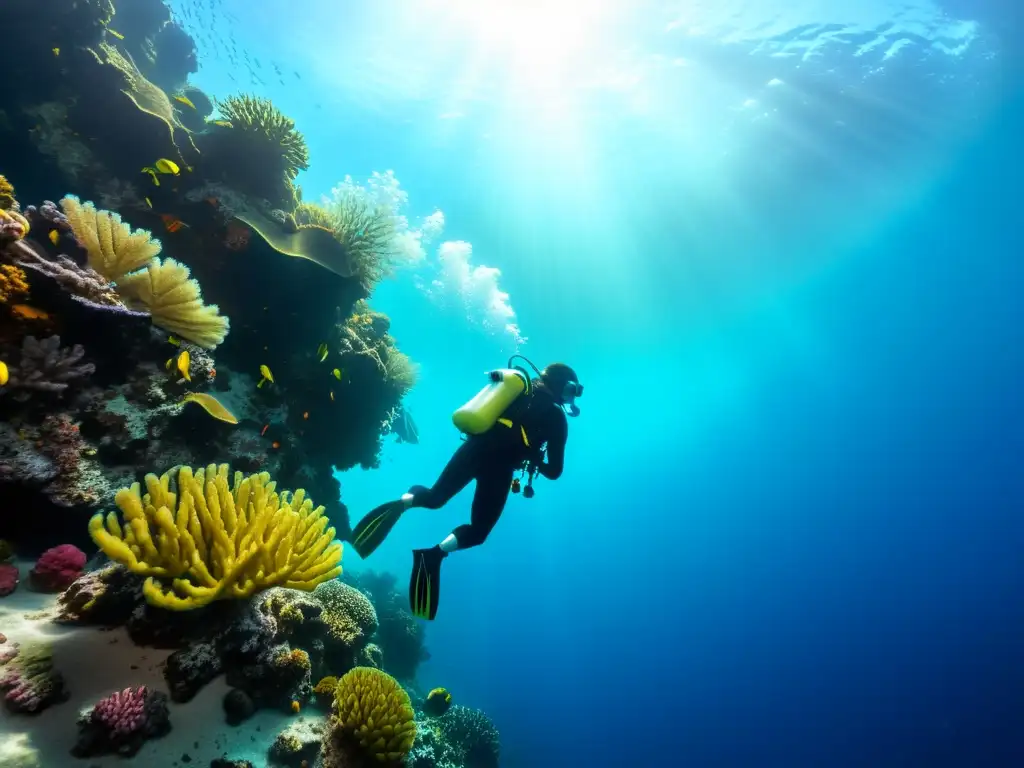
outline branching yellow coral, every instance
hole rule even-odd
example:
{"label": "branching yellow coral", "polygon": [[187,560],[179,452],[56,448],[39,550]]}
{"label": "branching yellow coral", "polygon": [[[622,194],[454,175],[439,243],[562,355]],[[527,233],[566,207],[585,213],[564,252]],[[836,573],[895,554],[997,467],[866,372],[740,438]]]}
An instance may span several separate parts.
{"label": "branching yellow coral", "polygon": [[210,465],[204,469],[178,468],[175,484],[172,470],[159,477],[149,473],[145,479],[147,493],[142,496],[139,483],[119,491],[114,498],[125,520],[122,526],[115,512],[94,515],[88,526],[92,538],[108,556],[138,574],[148,576],[143,589],[147,601],[156,606],[186,611],[220,599],[241,599],[271,587],[280,586],[308,591],[340,574],[342,549],[320,506],[315,509],[303,490],[278,494],[267,472],[244,477],[237,471],[230,486],[227,465]]}
{"label": "branching yellow coral", "polygon": [[132,230],[130,226],[123,222],[118,214],[97,209],[91,202],[83,203],[75,196],[67,196],[59,201],[77,239],[87,251],[88,257],[87,265],[109,281],[117,283],[126,275],[145,266],[161,252],[161,242],[153,239],[150,232],[145,230]]}
{"label": "branching yellow coral", "polygon": [[416,736],[416,725],[410,698],[394,678],[378,669],[357,667],[344,675],[338,682],[335,692],[335,728],[355,741],[365,753],[380,762],[402,760],[411,748]]}
{"label": "branching yellow coral", "polygon": [[119,290],[150,312],[154,324],[207,349],[213,349],[224,340],[229,330],[229,319],[220,314],[218,306],[203,304],[199,283],[192,279],[186,266],[172,259],[159,260],[155,259],[146,265],[146,269],[127,275],[118,284]]}

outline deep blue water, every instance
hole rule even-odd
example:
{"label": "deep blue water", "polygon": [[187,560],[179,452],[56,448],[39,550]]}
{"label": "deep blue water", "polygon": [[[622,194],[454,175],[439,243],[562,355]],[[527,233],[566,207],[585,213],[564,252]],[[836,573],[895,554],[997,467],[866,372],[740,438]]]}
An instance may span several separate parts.
{"label": "deep blue water", "polygon": [[[472,241],[475,262],[498,267],[530,356],[540,365],[560,358],[577,368],[586,386],[582,416],[571,424],[566,474],[558,483],[539,482],[535,500],[513,499],[487,544],[446,560],[441,613],[429,629],[423,684],[448,686],[459,702],[486,710],[502,732],[503,766],[975,767],[1024,765],[1024,399],[1024,274],[1020,220],[1024,86],[1017,64],[1019,13],[994,3],[977,7],[978,33],[960,53],[956,34],[914,24],[911,4],[864,3],[892,15],[843,32],[848,3],[815,4],[821,27],[790,25],[766,3],[745,4],[764,14],[727,40],[694,35],[672,54],[699,64],[701,88],[649,74],[656,99],[632,110],[607,92],[582,98],[569,131],[529,100],[499,107],[477,96],[453,122],[439,96],[468,65],[460,58],[427,68],[427,45],[408,54],[431,75],[416,98],[355,72],[360,88],[328,71],[387,49],[388,26],[368,32],[367,10],[311,6],[290,43],[269,35],[277,13],[241,16],[232,31],[256,55],[281,56],[307,75],[301,86],[267,93],[294,115],[310,142],[314,164],[303,181],[309,197],[325,193],[344,176],[393,168],[409,195],[412,218],[445,211],[445,240]],[[355,517],[416,482],[430,482],[459,442],[449,416],[516,347],[508,333],[480,328],[479,305],[428,300],[433,247],[426,263],[381,286],[373,303],[393,318],[392,332],[423,369],[408,402],[423,434],[420,446],[389,445],[381,469],[345,473],[342,495]],[[441,511],[410,514],[367,565],[407,575],[410,548],[433,545],[468,514],[468,492]],[[744,94],[773,106],[762,121],[743,119]],[[220,94],[231,92],[213,61],[198,79]],[[367,33],[361,38],[309,35],[316,26]],[[644,2],[636,14],[668,18],[666,8]],[[961,3],[948,14],[969,20],[974,9]],[[791,57],[824,40],[821,56]],[[348,551],[346,567],[365,567]]]}

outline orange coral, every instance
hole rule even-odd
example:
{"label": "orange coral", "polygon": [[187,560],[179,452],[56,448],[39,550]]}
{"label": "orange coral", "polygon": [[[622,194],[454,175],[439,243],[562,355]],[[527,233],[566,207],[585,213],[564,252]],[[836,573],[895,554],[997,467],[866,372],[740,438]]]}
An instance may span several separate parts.
{"label": "orange coral", "polygon": [[13,299],[19,298],[28,292],[29,288],[26,275],[24,271],[18,267],[5,264],[0,266],[0,303],[5,303]]}
{"label": "orange coral", "polygon": [[44,311],[25,304],[16,304],[11,306],[11,312],[14,317],[20,320],[40,320],[44,321],[50,319],[50,315]]}

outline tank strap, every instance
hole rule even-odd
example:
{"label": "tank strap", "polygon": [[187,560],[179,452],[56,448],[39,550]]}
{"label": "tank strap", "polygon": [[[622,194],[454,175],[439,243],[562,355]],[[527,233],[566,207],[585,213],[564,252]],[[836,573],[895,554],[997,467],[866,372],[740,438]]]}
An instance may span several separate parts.
{"label": "tank strap", "polygon": [[[512,420],[505,418],[499,418],[496,423],[500,424],[509,428],[514,428],[514,424]],[[528,436],[524,426],[520,424],[520,429],[523,442],[526,447],[530,447]]]}

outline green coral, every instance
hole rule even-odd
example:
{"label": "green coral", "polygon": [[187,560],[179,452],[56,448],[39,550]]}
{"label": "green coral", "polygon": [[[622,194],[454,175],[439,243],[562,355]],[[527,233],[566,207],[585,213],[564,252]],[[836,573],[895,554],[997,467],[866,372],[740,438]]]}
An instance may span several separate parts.
{"label": "green coral", "polygon": [[296,129],[294,120],[285,115],[268,99],[243,94],[238,96],[230,96],[217,104],[223,119],[231,123],[231,130],[264,143],[283,159],[285,179],[291,184],[301,170],[308,169],[309,159],[308,147],[302,134]]}
{"label": "green coral", "polygon": [[415,741],[417,728],[410,698],[394,678],[380,670],[358,667],[350,671],[339,680],[335,694],[333,731],[329,736],[324,762],[325,766],[344,765],[344,759],[338,752],[356,752],[382,763],[397,763],[403,760]]}

